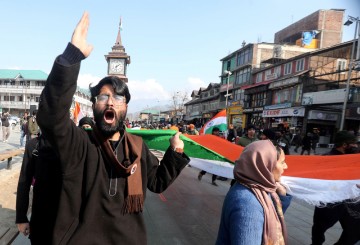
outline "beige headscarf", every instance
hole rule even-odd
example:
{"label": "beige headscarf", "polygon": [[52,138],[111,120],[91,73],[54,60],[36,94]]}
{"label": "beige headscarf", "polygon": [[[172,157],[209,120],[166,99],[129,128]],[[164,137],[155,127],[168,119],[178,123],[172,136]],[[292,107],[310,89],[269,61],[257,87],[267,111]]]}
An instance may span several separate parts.
{"label": "beige headscarf", "polygon": [[[245,147],[239,159],[235,161],[234,176],[237,181],[250,189],[255,195],[264,209],[264,221],[263,244],[287,244],[287,233],[281,203],[279,197],[276,192],[276,183],[274,178],[272,172],[276,165],[277,159],[277,151],[272,142],[268,140],[260,140],[252,143]],[[269,198],[269,194],[271,195],[271,199]],[[274,208],[273,202],[276,204]]]}

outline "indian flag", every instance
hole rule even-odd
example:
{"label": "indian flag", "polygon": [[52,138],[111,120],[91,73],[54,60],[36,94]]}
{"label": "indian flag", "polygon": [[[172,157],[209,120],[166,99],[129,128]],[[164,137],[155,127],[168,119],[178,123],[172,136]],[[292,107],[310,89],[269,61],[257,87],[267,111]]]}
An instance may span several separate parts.
{"label": "indian flag", "polygon": [[219,128],[220,131],[226,131],[227,129],[226,110],[224,109],[218,113],[209,121],[200,129],[199,133],[200,135],[205,134],[212,134],[212,129],[215,127]]}
{"label": "indian flag", "polygon": [[[359,154],[347,154],[349,155],[325,156],[319,156],[287,155],[285,160],[288,166],[283,175],[281,181],[287,188],[288,193],[297,199],[318,206],[329,203],[333,203],[349,199],[360,201],[360,189],[355,185],[360,183],[360,167]],[[204,135],[181,135],[180,138],[185,142],[184,152],[191,158],[191,165],[210,173],[229,178],[233,178],[233,169],[235,160],[241,155],[243,147],[231,143],[224,139],[213,135],[206,134]],[[172,130],[126,130],[130,133],[141,136],[150,149],[156,149],[164,152],[169,146],[169,139],[177,132]]]}

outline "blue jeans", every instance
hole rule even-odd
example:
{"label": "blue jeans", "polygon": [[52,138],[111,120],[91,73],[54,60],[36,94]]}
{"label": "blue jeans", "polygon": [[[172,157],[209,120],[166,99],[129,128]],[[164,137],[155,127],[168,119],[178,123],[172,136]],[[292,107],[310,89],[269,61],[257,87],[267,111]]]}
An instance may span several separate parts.
{"label": "blue jeans", "polygon": [[21,147],[24,146],[24,140],[25,134],[23,130],[21,130],[20,135],[20,145]]}

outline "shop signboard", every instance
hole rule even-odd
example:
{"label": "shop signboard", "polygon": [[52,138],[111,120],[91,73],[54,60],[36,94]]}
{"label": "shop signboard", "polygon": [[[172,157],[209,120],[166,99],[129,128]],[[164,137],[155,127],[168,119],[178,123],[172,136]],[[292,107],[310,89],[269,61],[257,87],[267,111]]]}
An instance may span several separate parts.
{"label": "shop signboard", "polygon": [[308,115],[308,119],[319,120],[333,121],[337,121],[339,116],[339,113],[327,111],[314,110],[310,110]]}
{"label": "shop signboard", "polygon": [[299,108],[288,108],[280,109],[268,110],[264,110],[262,114],[263,117],[303,117],[305,114],[305,108],[301,107]]}
{"label": "shop signboard", "polygon": [[318,92],[314,92],[304,93],[302,99],[302,105],[324,104],[333,103],[340,103],[344,102],[345,94],[345,89],[336,89],[334,90],[330,90]]}

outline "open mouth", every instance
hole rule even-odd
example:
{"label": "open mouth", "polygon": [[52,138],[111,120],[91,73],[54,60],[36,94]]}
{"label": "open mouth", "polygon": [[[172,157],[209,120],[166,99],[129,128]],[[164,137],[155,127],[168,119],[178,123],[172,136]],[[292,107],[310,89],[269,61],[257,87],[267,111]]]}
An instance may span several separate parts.
{"label": "open mouth", "polygon": [[104,121],[108,124],[112,124],[115,120],[115,112],[112,110],[106,110],[104,114]]}

